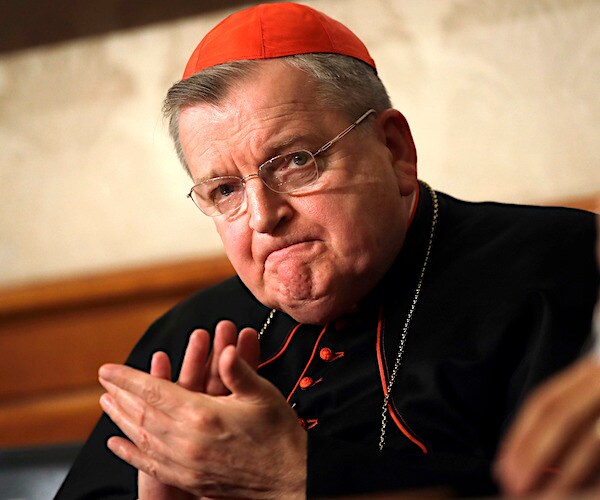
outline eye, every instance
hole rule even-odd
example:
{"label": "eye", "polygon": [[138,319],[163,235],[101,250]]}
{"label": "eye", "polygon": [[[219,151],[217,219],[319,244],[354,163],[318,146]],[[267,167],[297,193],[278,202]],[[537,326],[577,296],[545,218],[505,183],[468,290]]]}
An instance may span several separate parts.
{"label": "eye", "polygon": [[318,169],[313,156],[309,151],[304,150],[300,150],[283,155],[274,158],[262,165],[259,174],[264,183],[269,187],[276,192],[285,193],[289,193],[312,183],[318,176]]}
{"label": "eye", "polygon": [[304,166],[311,161],[311,157],[308,152],[304,151],[299,151],[289,155],[289,162],[287,166],[292,168],[296,167],[300,167]]}
{"label": "eye", "polygon": [[218,185],[211,191],[210,195],[210,199],[215,203],[219,203],[236,193],[237,187],[234,183],[225,183],[225,182]]}

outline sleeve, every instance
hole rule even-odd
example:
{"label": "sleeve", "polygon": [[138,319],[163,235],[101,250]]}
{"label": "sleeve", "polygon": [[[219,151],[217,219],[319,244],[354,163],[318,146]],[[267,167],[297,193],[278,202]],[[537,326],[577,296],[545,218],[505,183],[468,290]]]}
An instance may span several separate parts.
{"label": "sleeve", "polygon": [[121,432],[106,415],[103,415],[79,454],[55,498],[57,500],[101,499],[120,500],[137,499],[137,470],[117,457],[106,447],[106,442],[110,436],[118,435],[123,436]]}

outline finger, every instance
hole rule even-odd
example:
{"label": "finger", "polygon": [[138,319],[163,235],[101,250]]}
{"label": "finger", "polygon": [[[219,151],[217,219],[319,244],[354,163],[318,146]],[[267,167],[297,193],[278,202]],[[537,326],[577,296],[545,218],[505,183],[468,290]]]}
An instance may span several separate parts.
{"label": "finger", "polygon": [[575,394],[574,401],[580,401],[579,388],[586,384],[590,376],[588,363],[580,363],[548,381],[530,397],[505,440],[504,447],[515,446],[516,443],[525,441],[527,437],[538,430],[540,421],[548,421],[547,416],[548,407],[552,407],[553,401],[561,401],[560,407],[565,408],[565,397]]}
{"label": "finger", "polygon": [[208,332],[202,329],[197,329],[192,332],[189,339],[178,380],[178,384],[186,389],[198,392],[205,392],[205,369],[209,352],[210,338]]}
{"label": "finger", "polygon": [[186,443],[186,436],[182,436],[172,432],[176,430],[176,423],[160,412],[146,406],[142,412],[130,414],[131,408],[127,411],[122,407],[123,399],[117,400],[110,394],[104,394],[100,399],[101,408],[141,452],[151,458],[174,462],[178,462],[179,452]]}
{"label": "finger", "polygon": [[569,453],[579,434],[589,426],[588,421],[599,411],[600,395],[600,373],[597,366],[583,361],[556,377],[536,391],[528,401],[503,444],[495,469],[496,473],[504,488],[511,493],[523,493],[532,489],[544,479],[544,471],[548,466],[560,465],[561,457]]}
{"label": "finger", "polygon": [[251,328],[244,328],[239,332],[237,343],[237,351],[240,357],[252,368],[256,370],[258,366],[260,354],[260,348],[258,335],[255,329]]}
{"label": "finger", "polygon": [[225,395],[229,392],[219,377],[218,363],[222,352],[228,345],[237,345],[237,328],[233,322],[225,320],[219,322],[216,327],[213,342],[213,346],[207,369],[206,382],[206,393],[213,395]]}
{"label": "finger", "polygon": [[101,367],[99,371],[99,381],[106,388],[107,383],[139,398],[149,405],[156,408],[167,412],[174,411],[185,401],[187,391],[167,380],[162,379],[149,374],[124,365],[114,365],[108,364]]}
{"label": "finger", "polygon": [[165,484],[147,474],[142,471],[138,471],[138,498],[142,499],[163,500],[196,500],[197,497],[174,486]]}
{"label": "finger", "polygon": [[[150,432],[162,432],[161,429],[169,429],[173,419],[167,415],[149,405],[137,396],[122,390],[116,386],[105,381],[103,384],[108,393],[101,396],[100,401],[101,406],[116,424],[134,441],[140,440],[138,434]],[[132,432],[125,429],[132,429]]]}
{"label": "finger", "polygon": [[150,374],[159,378],[170,380],[171,378],[171,367],[170,360],[167,354],[160,351],[156,351],[153,355],[151,359],[151,363]]}
{"label": "finger", "polygon": [[100,403],[103,410],[130,440],[144,453],[148,453],[153,445],[151,442],[154,438],[147,431],[134,422],[132,418],[117,402],[111,394],[104,394],[100,399]]}
{"label": "finger", "polygon": [[274,392],[279,395],[273,386],[255,372],[239,355],[233,346],[228,346],[223,352],[220,358],[219,369],[220,376],[228,390],[234,395],[250,402],[262,403],[271,401],[274,397]]}
{"label": "finger", "polygon": [[[141,389],[142,397],[101,378],[100,382],[109,393],[110,398],[99,401],[103,409],[113,421],[129,438],[145,450],[149,447],[150,435],[160,439],[168,448],[166,452],[169,456],[177,450],[190,432],[189,428],[181,433],[181,423],[189,418],[190,412],[197,412],[197,404],[204,405],[203,400],[206,396],[200,393],[193,393],[172,383],[147,374],[143,374],[149,388]],[[126,370],[136,375],[137,370]]]}
{"label": "finger", "polygon": [[595,420],[587,426],[587,432],[581,434],[577,443],[572,446],[569,454],[561,463],[560,472],[553,481],[549,484],[548,489],[560,492],[566,492],[585,487],[591,485],[600,478],[600,438],[595,429]]}
{"label": "finger", "polygon": [[536,488],[547,478],[546,473],[551,466],[556,466],[559,455],[565,448],[569,438],[556,423],[554,419],[545,422],[540,414],[537,428],[532,429],[530,433],[519,442],[500,459],[498,463],[502,468],[501,478],[506,489],[513,494],[523,494]]}
{"label": "finger", "polygon": [[[126,439],[114,436],[108,439],[107,446],[114,454],[140,471],[155,480],[167,485],[173,485],[182,482],[180,478],[185,476],[186,470],[182,468],[177,464],[168,460],[160,461],[153,458],[144,453],[131,442]],[[178,491],[182,498],[191,498],[182,491]],[[165,492],[171,493],[177,491],[170,486]],[[170,499],[180,497],[164,496]],[[139,498],[144,498],[141,494]],[[152,493],[157,492],[154,489]]]}

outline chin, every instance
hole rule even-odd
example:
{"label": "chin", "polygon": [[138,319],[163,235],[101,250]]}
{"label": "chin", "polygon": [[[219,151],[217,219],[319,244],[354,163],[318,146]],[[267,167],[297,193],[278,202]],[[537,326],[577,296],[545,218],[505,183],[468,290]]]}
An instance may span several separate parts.
{"label": "chin", "polygon": [[339,304],[335,304],[328,300],[310,300],[298,301],[291,303],[281,303],[275,308],[287,314],[300,323],[309,324],[323,324],[337,318],[341,315],[352,310],[353,306],[346,307]]}

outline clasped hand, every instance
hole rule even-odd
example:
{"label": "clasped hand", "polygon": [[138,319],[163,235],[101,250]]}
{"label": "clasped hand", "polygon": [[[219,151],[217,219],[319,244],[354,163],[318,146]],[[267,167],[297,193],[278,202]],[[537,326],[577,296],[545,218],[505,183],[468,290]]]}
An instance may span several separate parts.
{"label": "clasped hand", "polygon": [[122,365],[105,365],[100,368],[99,381],[107,391],[101,398],[101,407],[130,440],[112,436],[108,441],[108,448],[122,459],[138,469],[138,495],[141,500],[186,499],[201,497],[234,498],[304,498],[306,481],[306,435],[297,422],[296,415],[276,388],[255,372],[259,354],[258,338],[255,329],[243,329],[238,336],[235,324],[224,320],[217,325],[211,355],[209,346],[210,340],[207,330],[195,330],[190,337],[178,381],[171,382],[171,362],[165,352],[154,353],[150,374]]}

